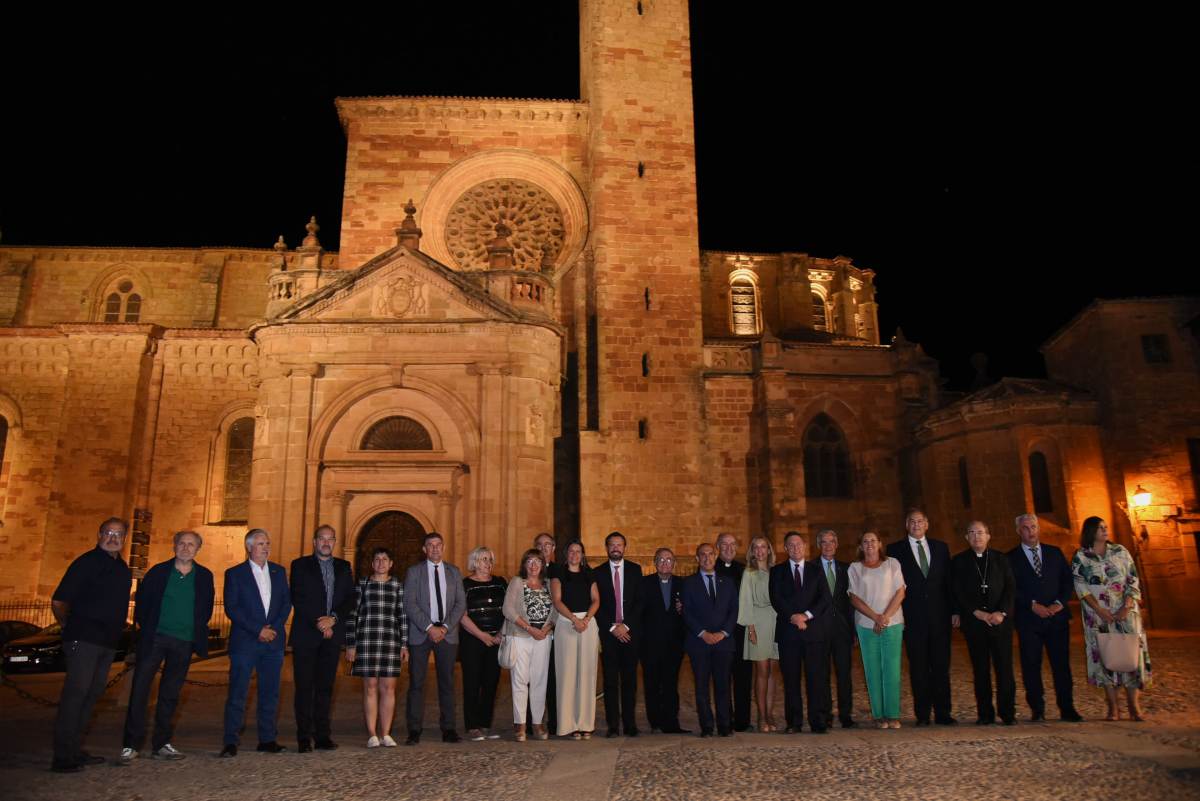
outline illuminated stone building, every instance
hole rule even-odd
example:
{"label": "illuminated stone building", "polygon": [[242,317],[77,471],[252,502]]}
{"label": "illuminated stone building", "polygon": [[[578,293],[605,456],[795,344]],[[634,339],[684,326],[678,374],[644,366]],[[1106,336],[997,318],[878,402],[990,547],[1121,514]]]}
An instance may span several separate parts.
{"label": "illuminated stone building", "polygon": [[[942,407],[936,364],[902,337],[881,345],[873,273],[842,257],[823,259],[800,253],[701,253],[698,245],[690,56],[686,0],[581,2],[579,101],[427,97],[342,98],[336,102],[348,146],[339,254],[323,251],[315,221],[297,249],[198,249],[0,247],[0,412],[5,434],[0,489],[0,595],[45,598],[70,558],[92,543],[95,524],[112,513],[139,517],[135,560],[165,558],[172,531],[191,526],[205,535],[204,561],[215,566],[240,560],[247,524],[272,531],[275,559],[285,562],[302,553],[317,522],[333,523],[351,560],[378,542],[396,546],[401,565],[414,560],[424,531],[439,530],[458,564],[478,542],[492,545],[506,573],[539,530],[581,537],[595,556],[607,531],[620,529],[642,562],[661,544],[687,552],[719,530],[747,537],[830,525],[842,532],[846,557],[864,527],[898,534],[906,505],[943,498],[941,452],[919,425]],[[1103,443],[1096,402],[1084,401],[1064,429],[1098,453]],[[1109,503],[1113,490],[1102,487],[1079,501],[1079,512]],[[937,522],[959,523],[938,505]]]}

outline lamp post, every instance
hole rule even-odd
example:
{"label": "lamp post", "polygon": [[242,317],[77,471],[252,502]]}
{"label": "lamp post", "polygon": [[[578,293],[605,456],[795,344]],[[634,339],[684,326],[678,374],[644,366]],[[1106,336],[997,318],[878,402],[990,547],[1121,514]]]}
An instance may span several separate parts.
{"label": "lamp post", "polygon": [[1149,539],[1149,534],[1146,525],[1140,520],[1140,510],[1150,505],[1152,500],[1152,493],[1139,483],[1131,495],[1131,503],[1119,502],[1118,505],[1126,512],[1131,526],[1133,553],[1136,568],[1138,572],[1143,608],[1147,625],[1153,627],[1153,606],[1150,601],[1149,584],[1142,556],[1142,549]]}

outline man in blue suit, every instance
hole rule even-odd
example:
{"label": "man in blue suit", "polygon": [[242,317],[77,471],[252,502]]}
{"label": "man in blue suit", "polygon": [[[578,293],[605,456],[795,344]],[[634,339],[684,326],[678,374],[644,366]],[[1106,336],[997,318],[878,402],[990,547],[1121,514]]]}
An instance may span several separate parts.
{"label": "man in blue suit", "polygon": [[945,542],[927,538],[929,523],[923,511],[913,508],[905,518],[907,537],[887,546],[887,556],[899,561],[906,587],[902,608],[904,619],[903,639],[908,660],[914,707],[917,726],[929,726],[931,710],[938,725],[955,725],[958,721],[951,715],[951,686],[950,682],[951,632],[961,623],[952,592],[949,549]]}
{"label": "man in blue suit", "polygon": [[737,588],[732,578],[715,574],[717,550],[712,544],[704,543],[697,548],[698,573],[684,579],[681,596],[685,630],[685,645],[694,673],[696,704],[701,728],[700,737],[710,737],[713,733],[713,712],[710,703],[709,682],[714,685],[718,735],[731,736],[730,675],[735,649],[734,634],[738,609]]}
{"label": "man in blue suit", "polygon": [[785,536],[784,543],[789,559],[772,567],[769,577],[769,592],[772,605],[777,614],[776,641],[779,645],[780,665],[785,687],[785,713],[788,732],[797,733],[801,731],[804,714],[801,679],[803,673],[805,690],[808,697],[808,721],[813,734],[828,733],[830,693],[829,636],[834,612],[828,583],[817,560],[807,560],[808,543],[800,533],[790,530]]}
{"label": "man in blue suit", "polygon": [[1016,525],[1022,544],[1007,553],[1015,580],[1014,618],[1018,637],[1023,684],[1034,721],[1044,720],[1045,710],[1044,688],[1042,678],[1042,654],[1044,648],[1049,658],[1061,720],[1072,722],[1083,721],[1073,704],[1073,685],[1069,655],[1070,613],[1067,605],[1073,591],[1073,576],[1065,557],[1059,548],[1041,543],[1038,520],[1034,514],[1022,514],[1016,518]]}
{"label": "man in blue suit", "polygon": [[224,744],[220,757],[233,757],[237,754],[251,674],[257,672],[258,684],[257,715],[258,752],[278,753],[287,749],[277,743],[277,711],[285,643],[284,628],[292,608],[287,577],[283,566],[268,561],[270,550],[270,536],[264,529],[249,530],[245,538],[247,561],[225,571],[224,581],[224,609],[231,622],[229,645],[230,679],[224,714]]}

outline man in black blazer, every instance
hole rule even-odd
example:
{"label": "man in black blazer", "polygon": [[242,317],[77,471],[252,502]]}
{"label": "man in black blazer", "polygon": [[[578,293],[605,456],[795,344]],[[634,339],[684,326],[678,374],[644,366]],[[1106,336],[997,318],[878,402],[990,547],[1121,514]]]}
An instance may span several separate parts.
{"label": "man in black blazer", "polygon": [[[744,642],[747,630],[744,626],[736,625],[734,635],[734,655],[730,672],[733,684],[732,701],[732,716],[734,731],[741,732],[748,730],[750,726],[751,698],[753,679],[753,662],[744,658]],[[740,592],[740,585],[745,569],[745,563],[736,560],[738,542],[734,534],[722,533],[717,537],[716,544],[718,555],[716,566],[716,573],[733,579],[735,587]]]}
{"label": "man in black blazer", "polygon": [[1016,584],[1014,614],[1019,646],[1023,682],[1033,721],[1044,720],[1045,705],[1041,666],[1043,648],[1049,657],[1054,682],[1057,706],[1062,720],[1072,722],[1083,721],[1073,704],[1073,683],[1069,658],[1070,612],[1067,604],[1073,591],[1073,578],[1069,564],[1059,548],[1040,543],[1039,521],[1034,514],[1022,514],[1016,518],[1016,525],[1022,544],[1008,552]]}
{"label": "man in black blazer", "polygon": [[928,521],[922,510],[914,509],[908,513],[905,523],[907,537],[888,546],[886,555],[899,561],[907,590],[902,606],[905,627],[903,637],[908,660],[917,726],[929,725],[931,708],[936,722],[941,725],[952,725],[957,722],[951,714],[950,667],[951,631],[959,625],[959,618],[952,595],[949,577],[950,558],[948,546],[943,541],[927,539]]}
{"label": "man in black blazer", "polygon": [[[831,528],[818,531],[816,538],[820,554],[821,572],[830,588],[833,612],[830,628],[830,653],[836,675],[838,717],[842,728],[852,728],[856,725],[853,719],[852,656],[856,636],[848,591],[848,563],[836,559],[838,547],[838,536]],[[832,698],[827,698],[826,703],[827,716],[826,725],[832,727]]]}
{"label": "man in black blazer", "polygon": [[290,643],[293,650],[293,669],[295,689],[294,708],[297,726],[298,750],[302,753],[312,751],[314,738],[316,749],[332,750],[338,747],[331,738],[331,702],[340,651],[344,641],[345,622],[353,610],[355,598],[353,577],[349,561],[332,556],[337,539],[335,530],[330,525],[320,525],[313,534],[313,555],[294,559],[290,572],[290,591],[295,614],[292,625]]}
{"label": "man in black blazer", "polygon": [[786,534],[784,542],[789,559],[771,568],[769,579],[769,592],[772,605],[777,614],[776,641],[779,645],[780,665],[785,687],[787,732],[801,732],[803,717],[803,699],[801,693],[801,675],[803,671],[809,707],[808,720],[812,733],[828,733],[826,705],[830,696],[828,640],[832,616],[832,605],[828,585],[817,562],[807,559],[807,542],[799,532],[791,531]]}
{"label": "man in black blazer", "polygon": [[[983,521],[972,521],[967,527],[966,538],[970,547],[953,558],[951,565],[952,585],[972,665],[977,712],[977,725],[989,725],[995,722],[997,710],[1004,725],[1013,725],[1015,721],[1015,683],[1012,659],[1014,580],[1010,563],[1006,556],[987,547],[991,534]],[[996,677],[996,702],[993,706],[991,674],[994,667]]]}
{"label": "man in black blazer", "polygon": [[717,574],[715,568],[717,552],[713,545],[705,543],[697,548],[698,572],[683,581],[682,602],[685,625],[685,645],[694,675],[696,705],[701,728],[700,737],[710,737],[713,732],[713,714],[709,699],[710,681],[714,688],[717,732],[722,738],[733,734],[730,707],[730,669],[735,647],[733,632],[738,612],[738,589],[731,578]]}
{"label": "man in black blazer", "polygon": [[644,691],[647,717],[652,731],[667,733],[687,733],[678,723],[679,706],[678,679],[683,654],[684,632],[681,598],[683,580],[673,575],[676,559],[669,548],[659,548],[655,554],[656,573],[642,578],[641,596],[644,600],[640,641],[640,652],[645,686]]}
{"label": "man in black blazer", "polygon": [[638,736],[635,718],[638,651],[638,639],[645,633],[635,630],[642,618],[641,565],[623,559],[627,540],[618,530],[606,536],[605,545],[609,560],[594,570],[600,599],[600,606],[596,615],[601,645],[601,663],[603,671],[604,697],[608,737],[617,737],[623,724],[625,736]]}

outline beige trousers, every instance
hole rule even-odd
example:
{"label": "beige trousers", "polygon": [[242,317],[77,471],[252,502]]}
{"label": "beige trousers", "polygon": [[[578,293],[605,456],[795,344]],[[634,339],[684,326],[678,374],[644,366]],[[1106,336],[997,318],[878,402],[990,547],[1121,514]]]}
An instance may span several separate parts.
{"label": "beige trousers", "polygon": [[[596,690],[599,645],[597,624],[594,619],[590,620],[583,634],[576,631],[570,618],[559,616],[555,626],[555,668],[558,735],[563,736],[578,731],[592,732],[595,726]],[[575,618],[583,618],[586,613],[575,613]]]}

